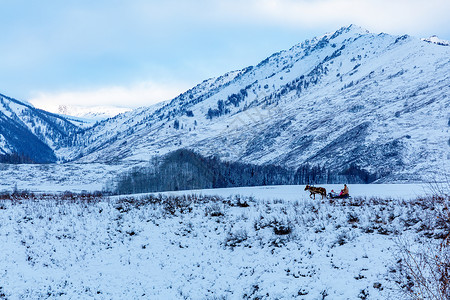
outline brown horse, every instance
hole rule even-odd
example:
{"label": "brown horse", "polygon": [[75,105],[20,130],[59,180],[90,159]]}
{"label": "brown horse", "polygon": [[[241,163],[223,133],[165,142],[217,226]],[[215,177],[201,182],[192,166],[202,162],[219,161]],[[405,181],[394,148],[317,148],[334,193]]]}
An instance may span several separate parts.
{"label": "brown horse", "polygon": [[326,189],[322,187],[312,187],[306,184],[305,191],[308,190],[310,191],[310,197],[311,199],[313,195],[315,201],[315,194],[319,194],[322,195],[322,200],[325,196],[326,198]]}

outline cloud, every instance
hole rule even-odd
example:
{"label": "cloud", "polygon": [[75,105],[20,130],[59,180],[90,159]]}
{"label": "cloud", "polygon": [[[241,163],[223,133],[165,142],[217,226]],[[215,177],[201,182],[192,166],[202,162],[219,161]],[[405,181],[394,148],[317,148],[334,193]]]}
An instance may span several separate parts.
{"label": "cloud", "polygon": [[[160,39],[173,35],[184,34],[203,27],[214,28],[224,26],[230,27],[244,25],[243,30],[247,30],[249,26],[258,26],[264,28],[275,26],[289,28],[314,29],[318,27],[334,29],[353,23],[374,30],[400,33],[419,34],[430,31],[448,30],[450,23],[447,13],[450,9],[450,1],[446,0],[265,0],[195,0],[187,1],[169,0],[163,1],[135,0],[126,2],[118,2],[113,5],[102,1],[96,5],[85,5],[80,9],[72,9],[64,14],[66,29],[74,31],[73,23],[79,30],[73,33],[83,37],[91,35],[98,38],[97,32],[108,33],[103,38],[100,34],[100,39],[109,38],[118,34],[122,36],[129,34],[135,34]],[[82,23],[72,22],[82,19]],[[89,42],[97,43],[95,38]]]}
{"label": "cloud", "polygon": [[127,108],[134,108],[142,106],[148,106],[163,101],[172,99],[189,87],[184,83],[169,83],[147,82],[142,82],[128,86],[111,86],[88,90],[80,91],[44,92],[34,92],[29,102],[36,107],[47,110],[52,111],[61,105],[90,107],[91,106],[113,106]]}
{"label": "cloud", "polygon": [[446,0],[320,0],[259,0],[245,1],[229,0],[221,3],[222,18],[227,16],[237,21],[277,25],[287,27],[295,27],[312,28],[333,26],[332,28],[348,25],[352,23],[374,30],[395,33],[422,34],[435,31],[447,32],[450,25],[448,14],[450,10],[450,2]]}
{"label": "cloud", "polygon": [[3,46],[0,50],[0,90],[17,98],[27,98],[37,105],[91,103],[134,107],[172,98],[184,90],[209,77],[218,76],[228,71],[257,63],[274,52],[288,48],[297,43],[353,23],[372,31],[426,37],[435,34],[444,39],[450,39],[450,18],[446,15],[450,8],[450,1],[446,0],[194,0],[186,1],[172,0],[160,1],[152,0],[106,1],[69,0],[60,2],[44,0],[35,3],[23,0],[5,2],[1,9],[8,12],[2,19],[0,30]]}

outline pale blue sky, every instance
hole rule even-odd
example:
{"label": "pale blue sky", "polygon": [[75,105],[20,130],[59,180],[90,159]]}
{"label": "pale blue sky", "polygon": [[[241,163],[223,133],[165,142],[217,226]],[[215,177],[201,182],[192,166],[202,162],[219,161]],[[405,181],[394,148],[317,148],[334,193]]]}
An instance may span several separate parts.
{"label": "pale blue sky", "polygon": [[444,0],[274,0],[246,0],[145,1],[141,0],[49,1],[0,0],[1,17],[0,22],[0,92],[19,99],[30,100],[37,106],[45,107],[51,104],[111,105],[133,107],[147,105],[173,97],[207,78],[220,75],[228,71],[256,64],[274,52],[289,48],[299,42],[353,23],[372,31],[426,37],[435,34],[444,39],[450,39],[450,22],[447,15],[450,10],[450,1]]}

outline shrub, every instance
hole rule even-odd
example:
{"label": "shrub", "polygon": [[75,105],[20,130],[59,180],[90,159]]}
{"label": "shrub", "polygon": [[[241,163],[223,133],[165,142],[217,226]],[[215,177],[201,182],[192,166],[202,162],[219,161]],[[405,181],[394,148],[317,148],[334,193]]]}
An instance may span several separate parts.
{"label": "shrub", "polygon": [[274,230],[274,233],[277,235],[287,235],[293,232],[293,228],[292,224],[288,221],[282,222],[275,221],[272,225]]}
{"label": "shrub", "polygon": [[[429,208],[436,222],[435,227],[444,230],[439,237],[442,239],[437,248],[433,241],[426,242],[423,247],[413,252],[408,244],[399,244],[398,261],[400,272],[400,277],[397,282],[401,287],[407,296],[414,299],[450,299],[450,205],[450,197],[448,190],[444,190],[436,188],[433,195],[421,204],[423,208]],[[447,181],[448,188],[450,181]],[[431,235],[426,236],[431,237]]]}
{"label": "shrub", "polygon": [[357,215],[353,213],[349,212],[347,216],[347,222],[351,224],[356,223],[360,222],[359,221],[359,219]]}
{"label": "shrub", "polygon": [[229,232],[226,238],[225,243],[226,246],[229,247],[233,248],[237,246],[248,239],[248,235],[246,230],[245,229],[241,229],[234,232]]}
{"label": "shrub", "polygon": [[348,239],[348,237],[346,233],[344,232],[338,235],[336,240],[335,243],[339,245],[340,246],[341,246],[347,243]]}
{"label": "shrub", "polygon": [[236,195],[234,200],[235,200],[234,206],[235,205],[239,207],[243,207],[244,208],[249,207],[249,205],[246,199],[243,199],[240,195]]}
{"label": "shrub", "polygon": [[438,249],[426,247],[415,252],[411,251],[409,247],[403,246],[400,248],[399,255],[400,259],[398,261],[400,272],[400,280],[397,282],[401,287],[407,296],[414,299],[424,299],[422,298],[441,300],[446,299],[450,299],[450,242],[448,238],[439,245]]}
{"label": "shrub", "polygon": [[223,207],[217,203],[213,203],[205,208],[205,215],[208,216],[208,215],[214,217],[224,216]]}

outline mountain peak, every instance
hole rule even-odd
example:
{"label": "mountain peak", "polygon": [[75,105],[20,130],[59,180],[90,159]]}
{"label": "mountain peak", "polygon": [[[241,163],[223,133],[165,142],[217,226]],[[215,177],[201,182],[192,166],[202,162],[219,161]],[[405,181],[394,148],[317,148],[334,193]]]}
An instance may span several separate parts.
{"label": "mountain peak", "polygon": [[349,26],[345,27],[342,28],[346,28],[347,33],[348,32],[352,31],[353,32],[365,33],[369,33],[369,31],[360,26],[359,26],[355,24],[350,24]]}
{"label": "mountain peak", "polygon": [[370,33],[369,31],[362,27],[355,24],[350,24],[350,25],[342,27],[335,32],[339,32],[339,34],[348,33],[361,34],[365,34]]}
{"label": "mountain peak", "polygon": [[351,25],[342,27],[333,33],[329,33],[324,36],[328,36],[331,39],[333,39],[344,34],[357,35],[362,35],[370,33],[369,31],[359,26],[354,24],[349,24]]}
{"label": "mountain peak", "polygon": [[433,35],[428,38],[422,38],[422,41],[429,42],[427,43],[435,44],[443,46],[450,46],[450,41],[440,39],[437,35]]}

